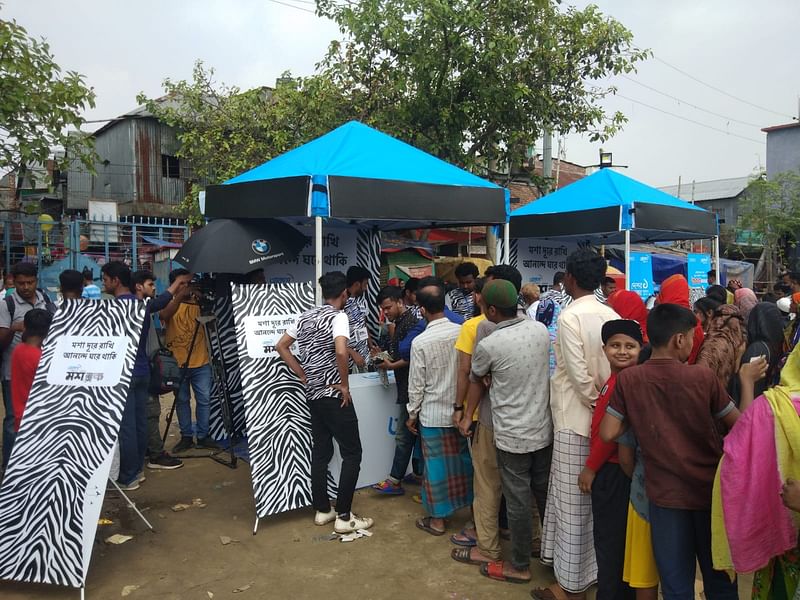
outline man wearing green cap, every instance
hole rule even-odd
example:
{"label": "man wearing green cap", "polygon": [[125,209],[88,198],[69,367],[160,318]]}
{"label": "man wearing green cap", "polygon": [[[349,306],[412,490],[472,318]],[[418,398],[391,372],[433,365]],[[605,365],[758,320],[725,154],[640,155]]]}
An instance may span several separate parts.
{"label": "man wearing green cap", "polygon": [[531,580],[530,566],[532,535],[531,495],[535,498],[540,516],[544,515],[551,459],[553,434],[549,398],[549,335],[544,324],[517,315],[518,291],[510,281],[495,279],[484,285],[482,298],[487,310],[487,319],[498,325],[494,332],[479,342],[473,353],[467,409],[458,429],[466,436],[471,435],[469,417],[480,401],[485,390],[484,378],[491,377],[489,393],[498,467],[506,501],[512,546],[511,560],[481,564],[481,574],[500,581],[526,582]]}

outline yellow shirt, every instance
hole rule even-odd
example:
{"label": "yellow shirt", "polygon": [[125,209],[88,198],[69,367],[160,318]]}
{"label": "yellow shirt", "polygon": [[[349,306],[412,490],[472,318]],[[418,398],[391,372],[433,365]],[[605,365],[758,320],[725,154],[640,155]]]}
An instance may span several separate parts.
{"label": "yellow shirt", "polygon": [[471,356],[474,351],[478,325],[487,318],[483,315],[467,319],[463,324],[458,338],[454,348]]}
{"label": "yellow shirt", "polygon": [[[468,319],[462,324],[459,336],[455,345],[456,350],[460,351],[470,356],[474,353],[476,343],[477,331],[478,325],[486,319],[485,315],[481,315]],[[477,421],[479,412],[477,407],[472,416],[472,421]],[[464,402],[466,407],[466,396]],[[488,401],[485,397],[484,401]]]}
{"label": "yellow shirt", "polygon": [[[187,359],[189,348],[197,323],[197,319],[200,315],[200,307],[195,304],[181,303],[173,316],[167,321],[166,330],[166,347],[171,350],[179,366],[183,366]],[[196,368],[208,364],[209,360],[204,329],[201,325],[198,331],[192,352],[189,368]]]}

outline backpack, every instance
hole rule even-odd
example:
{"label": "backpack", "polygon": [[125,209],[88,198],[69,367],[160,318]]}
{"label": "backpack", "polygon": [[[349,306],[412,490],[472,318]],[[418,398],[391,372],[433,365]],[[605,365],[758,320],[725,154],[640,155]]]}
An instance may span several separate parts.
{"label": "backpack", "polygon": [[160,336],[156,330],[155,325],[151,319],[150,335],[156,338],[158,346],[153,353],[147,352],[150,359],[150,381],[148,385],[148,393],[154,395],[159,395],[172,392],[177,392],[180,386],[182,377],[182,370],[179,365],[172,352],[162,344]]}
{"label": "backpack", "polygon": [[149,394],[158,395],[171,392],[177,392],[180,386],[182,371],[177,361],[171,351],[165,347],[161,347],[155,354],[150,362],[150,380],[148,388]]}
{"label": "backpack", "polygon": [[[57,306],[52,301],[44,290],[40,288],[37,288],[37,294],[41,294],[44,300],[46,309],[52,316],[57,310]],[[10,321],[13,323],[16,303],[11,295],[8,295],[4,297],[10,317]]]}

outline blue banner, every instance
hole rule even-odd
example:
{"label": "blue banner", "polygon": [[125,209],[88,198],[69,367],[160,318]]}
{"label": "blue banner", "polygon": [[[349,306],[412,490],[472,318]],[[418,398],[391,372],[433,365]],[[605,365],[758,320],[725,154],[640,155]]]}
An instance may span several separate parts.
{"label": "blue banner", "polygon": [[707,275],[711,268],[711,256],[708,254],[699,254],[689,253],[687,259],[687,269],[688,281],[690,288],[701,289],[705,291],[708,286],[707,279]]}
{"label": "blue banner", "polygon": [[630,273],[628,274],[629,280],[630,290],[637,293],[645,300],[655,293],[654,288],[652,265],[652,258],[649,253],[631,252],[630,257]]}

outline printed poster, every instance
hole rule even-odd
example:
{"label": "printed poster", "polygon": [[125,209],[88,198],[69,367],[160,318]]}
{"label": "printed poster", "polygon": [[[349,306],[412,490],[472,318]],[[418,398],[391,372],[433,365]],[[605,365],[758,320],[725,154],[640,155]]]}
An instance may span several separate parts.
{"label": "printed poster", "polygon": [[654,292],[654,288],[651,253],[631,252],[630,257],[630,290],[638,293],[645,302]]}
{"label": "printed poster", "polygon": [[711,269],[711,256],[708,254],[703,254],[689,253],[687,259],[687,271],[689,286],[694,289],[702,289],[704,293],[708,286],[707,279],[708,273]]}

